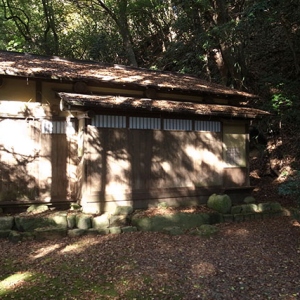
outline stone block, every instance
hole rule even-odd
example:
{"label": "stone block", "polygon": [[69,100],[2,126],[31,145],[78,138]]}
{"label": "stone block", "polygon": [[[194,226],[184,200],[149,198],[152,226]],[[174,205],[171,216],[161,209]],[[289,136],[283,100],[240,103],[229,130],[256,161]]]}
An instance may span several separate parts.
{"label": "stone block", "polygon": [[270,210],[273,212],[278,212],[282,211],[282,207],[280,203],[276,202],[271,202],[270,205]]}
{"label": "stone block", "polygon": [[254,213],[248,213],[244,214],[244,220],[247,221],[254,220],[255,218],[255,217]]}
{"label": "stone block", "polygon": [[53,240],[67,236],[67,229],[62,227],[58,227],[56,226],[54,227],[48,227],[38,228],[34,230],[35,234],[37,240]]}
{"label": "stone block", "polygon": [[0,217],[0,230],[11,230],[13,228],[14,222],[14,217],[12,216],[2,216],[4,217]]}
{"label": "stone block", "polygon": [[167,227],[162,229],[162,232],[167,234],[175,236],[176,235],[180,235],[184,234],[184,231],[178,226],[173,226],[171,227]]}
{"label": "stone block", "polygon": [[254,215],[254,219],[256,220],[260,220],[263,219],[263,214],[261,213],[257,213]]}
{"label": "stone block", "polygon": [[92,227],[96,229],[101,229],[108,228],[110,223],[109,220],[109,214],[103,214],[99,216],[93,218],[92,223]]}
{"label": "stone block", "polygon": [[261,203],[257,204],[257,212],[266,213],[264,212],[269,212],[271,210],[270,203]]}
{"label": "stone block", "polygon": [[27,212],[29,213],[36,214],[42,213],[49,210],[49,207],[46,205],[43,204],[39,205],[32,205],[27,208]]}
{"label": "stone block", "polygon": [[220,195],[214,194],[210,196],[207,202],[207,206],[212,209],[220,213],[225,214],[230,212],[232,204],[231,198],[227,195],[226,194]]}
{"label": "stone block", "polygon": [[223,222],[227,223],[228,222],[233,222],[234,220],[234,216],[231,214],[223,214]]}
{"label": "stone block", "polygon": [[151,226],[151,218],[147,217],[141,217],[137,215],[135,215],[131,220],[132,225],[138,228],[138,230],[143,231],[151,231],[152,227]]}
{"label": "stone block", "polygon": [[243,222],[244,220],[244,215],[242,214],[235,214],[234,217],[234,221],[237,222]]}
{"label": "stone block", "polygon": [[99,235],[99,230],[94,228],[91,228],[87,230],[86,233],[88,235]]}
{"label": "stone block", "polygon": [[209,214],[203,213],[192,214],[188,213],[177,213],[179,214],[174,214],[175,224],[175,225],[180,227],[184,229],[188,229],[201,226],[201,225],[210,223],[210,218]]}
{"label": "stone block", "polygon": [[85,214],[80,214],[76,215],[76,227],[79,229],[88,230],[86,229],[92,228],[92,219],[91,215]]}
{"label": "stone block", "polygon": [[127,219],[127,215],[112,215],[109,220],[109,226],[112,227],[119,226],[123,226],[127,225],[128,220]]}
{"label": "stone block", "polygon": [[242,205],[242,213],[254,213],[258,211],[258,208],[256,204],[250,203],[248,204],[246,204]]}
{"label": "stone block", "polygon": [[256,199],[252,196],[249,196],[245,197],[246,198],[242,201],[246,204],[255,203],[256,201]]}
{"label": "stone block", "polygon": [[126,215],[126,216],[130,215],[133,211],[133,207],[131,206],[117,206],[115,210],[112,214],[115,215]]}
{"label": "stone block", "polygon": [[120,234],[122,232],[121,227],[110,227],[109,230],[110,234]]}
{"label": "stone block", "polygon": [[11,230],[0,230],[0,238],[7,238],[10,234]]}
{"label": "stone block", "polygon": [[217,213],[209,213],[209,224],[214,224],[221,223],[223,222],[223,218],[222,214],[215,212]]}
{"label": "stone block", "polygon": [[66,218],[67,218],[67,225],[69,229],[72,229],[76,227],[76,215],[74,214],[68,214]]}
{"label": "stone block", "polygon": [[126,226],[121,228],[122,232],[122,233],[135,232],[137,231],[137,228],[134,226]]}
{"label": "stone block", "polygon": [[110,229],[108,228],[99,228],[101,229],[97,229],[98,233],[101,235],[105,235],[110,233]]}
{"label": "stone block", "polygon": [[49,217],[50,218],[51,218],[56,225],[62,228],[63,228],[67,229],[68,227],[67,213],[59,212],[60,213],[56,213]]}
{"label": "stone block", "polygon": [[56,225],[54,221],[52,219],[39,217],[21,216],[16,216],[15,218],[15,222],[17,230],[22,232],[25,231],[32,231],[37,228],[52,226],[54,226]]}
{"label": "stone block", "polygon": [[79,237],[85,235],[87,232],[87,230],[75,228],[76,229],[71,229],[67,231],[67,235],[70,237]]}
{"label": "stone block", "polygon": [[14,242],[12,243],[17,243],[22,241],[22,237],[21,233],[20,233],[16,231],[10,231],[10,233],[8,237],[9,241]]}
{"label": "stone block", "polygon": [[243,208],[242,205],[235,205],[237,206],[232,206],[231,209],[231,214],[241,214],[243,212]]}

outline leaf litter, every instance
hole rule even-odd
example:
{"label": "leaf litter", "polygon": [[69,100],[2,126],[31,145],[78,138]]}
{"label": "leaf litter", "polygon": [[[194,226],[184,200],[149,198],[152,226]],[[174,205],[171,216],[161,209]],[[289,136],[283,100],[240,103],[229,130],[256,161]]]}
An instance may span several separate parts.
{"label": "leaf litter", "polygon": [[287,217],[236,223],[228,223],[218,224],[219,233],[210,238],[186,235],[174,236],[153,232],[140,232],[101,236],[88,236],[77,238],[64,238],[59,240],[42,242],[30,241],[14,244],[6,240],[0,240],[1,259],[0,264],[0,282],[17,273],[30,272],[32,276],[16,289],[0,291],[1,298],[6,299],[129,299],[283,299],[287,300],[300,298],[300,262],[299,258],[300,244],[300,228]]}

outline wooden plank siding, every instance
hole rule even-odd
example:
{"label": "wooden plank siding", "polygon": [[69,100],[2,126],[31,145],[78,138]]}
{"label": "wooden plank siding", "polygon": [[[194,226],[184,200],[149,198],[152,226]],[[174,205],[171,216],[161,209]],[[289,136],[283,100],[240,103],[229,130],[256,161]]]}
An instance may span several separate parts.
{"label": "wooden plank siding", "polygon": [[212,132],[152,130],[108,129],[104,128],[98,129],[93,126],[88,126],[85,144],[85,165],[86,179],[83,198],[88,202],[102,202],[101,207],[112,204],[121,205],[129,202],[134,206],[145,207],[145,202],[151,202],[175,199],[180,197],[186,201],[190,198],[199,196],[200,189],[207,190],[213,187],[221,188],[223,184],[222,133]]}
{"label": "wooden plank siding", "polygon": [[35,120],[31,118],[25,119],[0,119],[0,205],[3,206],[13,204],[26,204],[46,202],[69,201],[73,198],[71,191],[74,187],[76,179],[71,173],[74,169],[77,151],[74,140],[67,138],[66,134],[43,134],[41,131],[42,127],[41,120]]}

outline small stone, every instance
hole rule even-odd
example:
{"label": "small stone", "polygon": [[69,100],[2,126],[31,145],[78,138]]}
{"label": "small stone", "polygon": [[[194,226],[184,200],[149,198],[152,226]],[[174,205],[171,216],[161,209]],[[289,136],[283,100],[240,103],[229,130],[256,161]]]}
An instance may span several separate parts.
{"label": "small stone", "polygon": [[136,232],[137,231],[137,227],[131,226],[124,226],[126,227],[122,227],[121,229],[123,233],[132,232]]}
{"label": "small stone", "polygon": [[36,214],[44,212],[49,210],[49,207],[46,205],[32,205],[27,208],[27,213],[31,213]]}
{"label": "small stone", "polygon": [[251,196],[247,196],[247,198],[246,196],[243,202],[247,204],[254,203],[256,202],[256,199],[255,198]]}
{"label": "small stone", "polygon": [[72,229],[68,230],[67,234],[68,234],[69,237],[77,237],[85,235],[87,232],[87,230],[81,229],[75,228],[77,229]]}
{"label": "small stone", "polygon": [[110,233],[113,234],[119,234],[123,231],[121,231],[121,227],[110,227],[109,230]]}

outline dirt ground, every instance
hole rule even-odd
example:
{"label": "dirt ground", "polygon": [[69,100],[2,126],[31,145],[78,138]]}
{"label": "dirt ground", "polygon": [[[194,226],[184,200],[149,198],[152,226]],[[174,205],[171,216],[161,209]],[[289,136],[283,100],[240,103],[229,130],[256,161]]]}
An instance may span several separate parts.
{"label": "dirt ground", "polygon": [[[44,242],[29,241],[13,244],[6,240],[0,240],[0,299],[211,299],[283,299],[287,300],[300,298],[300,225],[286,216],[273,219],[259,220],[240,223],[225,223],[217,225],[220,233],[210,238],[186,235],[170,236],[162,233],[146,232],[138,232],[115,235],[76,237]],[[24,273],[30,274],[28,278],[9,283],[9,279]]]}

